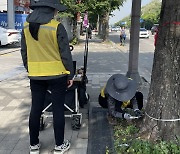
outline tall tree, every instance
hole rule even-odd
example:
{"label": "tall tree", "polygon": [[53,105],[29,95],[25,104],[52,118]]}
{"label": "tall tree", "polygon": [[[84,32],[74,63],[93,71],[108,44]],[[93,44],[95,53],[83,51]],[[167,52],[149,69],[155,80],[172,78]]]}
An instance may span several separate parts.
{"label": "tall tree", "polygon": [[148,101],[146,108],[146,116],[144,120],[144,125],[143,130],[146,130],[148,138],[154,140],[159,138],[165,140],[176,140],[180,135],[180,120],[180,0],[162,0],[162,4],[160,16],[160,22],[159,33],[157,41],[157,45],[155,49],[153,69],[152,72],[152,77]]}
{"label": "tall tree", "polygon": [[150,29],[153,25],[155,22],[156,24],[159,23],[159,16],[161,8],[161,0],[153,0],[152,2],[147,5],[143,7],[142,6],[142,11],[141,18],[145,20],[143,21],[146,23],[143,23],[147,29]]}
{"label": "tall tree", "polygon": [[73,28],[73,38],[76,38],[77,32],[77,14],[80,12],[84,12],[87,8],[85,5],[84,0],[62,0],[62,3],[66,5],[68,9],[65,13],[63,13],[64,16],[68,16],[68,17],[72,18]]}
{"label": "tall tree", "polygon": [[77,15],[78,12],[84,13],[86,9],[88,12],[90,21],[94,23],[95,22],[99,19],[100,19],[100,23],[102,31],[102,39],[105,40],[107,39],[109,31],[108,32],[109,20],[109,16],[112,11],[119,8],[121,5],[122,7],[123,2],[127,0],[87,0],[81,0],[81,3],[79,3],[79,0],[62,0],[62,3],[69,7],[68,8],[67,12],[69,12],[65,14],[69,16],[73,19],[74,31],[73,33],[75,38],[76,35]]}
{"label": "tall tree", "polygon": [[[159,23],[159,19],[161,8],[161,6],[162,0],[152,0],[150,3],[142,7],[141,12],[141,18],[145,20],[144,21],[141,26],[145,26],[145,28],[149,29],[154,25],[152,24],[156,24]],[[119,21],[115,23],[115,26],[120,26],[122,21],[127,23],[126,26],[130,27],[131,21],[130,22],[131,16],[129,15],[125,17]]]}
{"label": "tall tree", "polygon": [[102,19],[100,20],[102,27],[102,35],[101,33],[102,38],[104,41],[107,40],[109,32],[109,16],[111,12],[123,5],[123,2],[126,0],[102,0],[104,1],[100,0],[99,1],[99,5],[103,6],[102,7],[101,12],[99,19]]}
{"label": "tall tree", "polygon": [[[96,22],[99,18],[99,33],[104,41],[105,40],[106,40],[108,36],[109,30],[108,32],[109,20],[109,16],[112,11],[119,8],[119,7],[123,5],[123,2],[126,0],[90,0],[88,1],[89,5],[88,9],[90,12],[90,16],[96,17]],[[94,18],[93,19],[94,21]]]}

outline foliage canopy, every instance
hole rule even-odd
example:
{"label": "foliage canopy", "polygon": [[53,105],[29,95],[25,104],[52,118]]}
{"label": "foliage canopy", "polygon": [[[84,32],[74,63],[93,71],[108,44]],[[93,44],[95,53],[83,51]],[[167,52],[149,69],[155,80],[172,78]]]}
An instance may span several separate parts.
{"label": "foliage canopy", "polygon": [[[152,2],[143,7],[142,6],[141,13],[141,17],[144,21],[141,26],[146,27],[148,29],[149,29],[154,25],[152,24],[159,23],[160,12],[161,8],[161,0],[153,0]],[[131,19],[130,15],[126,17],[116,23],[115,22],[115,26],[118,26],[122,24],[120,23],[124,21],[128,23],[127,24],[128,28],[130,25],[130,17]]]}
{"label": "foliage canopy", "polygon": [[103,15],[107,12],[109,12],[109,13],[116,9],[117,9],[122,5],[125,0],[81,0],[80,4],[79,2],[78,4],[78,0],[62,0],[62,3],[66,5],[68,8],[68,9],[65,14],[64,12],[63,15],[71,17],[75,17],[78,11],[79,12],[84,13],[86,9],[89,13],[89,18],[90,22],[96,23],[95,22],[97,21],[98,15],[102,16]]}

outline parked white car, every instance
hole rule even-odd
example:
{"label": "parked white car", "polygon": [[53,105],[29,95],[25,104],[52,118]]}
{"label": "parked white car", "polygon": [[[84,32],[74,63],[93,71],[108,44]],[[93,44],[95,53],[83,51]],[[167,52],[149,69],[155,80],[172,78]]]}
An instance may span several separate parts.
{"label": "parked white car", "polygon": [[0,28],[0,45],[14,44],[19,46],[20,45],[21,37],[20,31],[19,31],[15,29],[8,29],[1,27]]}
{"label": "parked white car", "polygon": [[144,28],[140,28],[139,37],[140,38],[149,38],[149,34],[148,30],[147,30]]}

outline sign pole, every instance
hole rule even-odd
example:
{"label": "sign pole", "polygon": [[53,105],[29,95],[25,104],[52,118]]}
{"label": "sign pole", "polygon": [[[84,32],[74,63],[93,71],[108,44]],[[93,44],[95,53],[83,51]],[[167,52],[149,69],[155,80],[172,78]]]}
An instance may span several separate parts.
{"label": "sign pole", "polygon": [[141,79],[138,71],[138,67],[139,51],[139,38],[140,24],[140,20],[141,4],[141,0],[132,0],[132,8],[131,21],[130,38],[130,45],[129,58],[129,62],[128,71],[126,75],[131,78],[135,80],[137,83],[141,84]]}
{"label": "sign pole", "polygon": [[8,14],[7,12],[8,18],[8,28],[13,28],[14,30],[15,26],[15,17],[14,4],[14,0],[7,0],[8,4],[7,2],[7,8],[8,12],[7,10]]}

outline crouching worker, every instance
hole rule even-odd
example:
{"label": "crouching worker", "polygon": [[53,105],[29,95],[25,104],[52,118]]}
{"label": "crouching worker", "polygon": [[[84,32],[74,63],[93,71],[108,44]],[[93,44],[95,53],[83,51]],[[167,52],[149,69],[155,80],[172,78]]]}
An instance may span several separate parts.
{"label": "crouching worker", "polygon": [[[109,115],[116,118],[120,118],[128,120],[142,117],[143,113],[142,115],[141,109],[143,108],[143,95],[142,93],[137,91],[137,85],[135,81],[121,74],[114,74],[116,75],[112,75],[108,80],[107,83],[103,88],[99,96],[99,104],[104,108],[108,108]],[[134,109],[133,110],[133,115],[129,114],[126,110],[128,108]]]}

